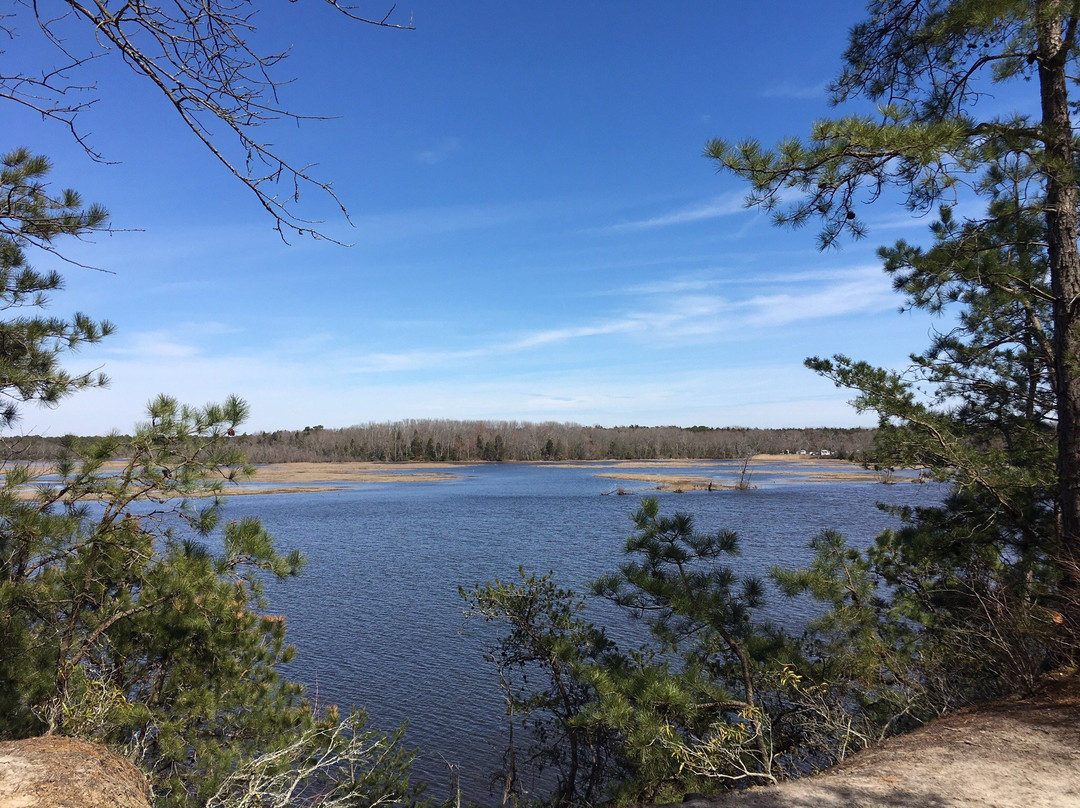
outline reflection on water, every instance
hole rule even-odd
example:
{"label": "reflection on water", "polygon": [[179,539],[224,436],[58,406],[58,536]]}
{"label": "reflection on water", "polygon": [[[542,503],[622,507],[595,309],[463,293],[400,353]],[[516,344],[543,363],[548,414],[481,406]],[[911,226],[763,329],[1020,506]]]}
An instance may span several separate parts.
{"label": "reflection on water", "polygon": [[[580,589],[618,564],[638,498],[600,495],[611,491],[613,480],[596,478],[597,465],[581,468],[532,465],[491,465],[459,468],[462,479],[429,483],[371,484],[334,492],[238,497],[227,502],[225,516],[259,515],[284,549],[300,548],[309,562],[301,578],[268,586],[272,611],[287,615],[290,639],[300,650],[287,675],[306,683],[322,704],[358,705],[369,710],[374,725],[389,728],[408,720],[408,741],[422,750],[413,778],[432,783],[437,796],[448,782],[446,762],[459,765],[465,797],[488,803],[488,777],[498,766],[503,726],[502,703],[493,671],[482,659],[486,628],[476,621],[464,624],[458,587],[517,575],[518,566],[541,573],[552,570],[559,585]],[[854,545],[867,545],[879,531],[895,522],[874,503],[926,504],[942,496],[940,486],[905,484],[891,486],[852,482],[805,483],[802,477],[758,474],[754,491],[659,493],[662,511],[693,513],[697,530],[733,529],[739,533],[743,555],[731,562],[738,572],[763,575],[771,565],[797,566],[809,560],[808,540],[823,528],[839,529]],[[795,629],[806,617],[806,606],[774,600],[763,616]],[[733,463],[680,466],[679,473],[714,475],[738,473]],[[596,622],[606,622],[609,604],[597,604]]]}

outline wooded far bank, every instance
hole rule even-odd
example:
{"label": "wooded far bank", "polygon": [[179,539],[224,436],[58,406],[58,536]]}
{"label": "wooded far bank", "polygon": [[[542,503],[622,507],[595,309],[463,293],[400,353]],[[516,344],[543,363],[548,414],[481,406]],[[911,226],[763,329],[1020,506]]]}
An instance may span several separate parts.
{"label": "wooded far bank", "polygon": [[[758,429],[738,427],[621,426],[617,427],[585,426],[571,423],[502,421],[412,419],[331,429],[318,425],[300,429],[235,435],[232,441],[254,463],[361,461],[407,462],[426,461],[570,461],[616,459],[733,459],[761,453],[773,454],[824,453],[844,459],[861,460],[872,448],[876,429],[819,427],[815,428]],[[72,437],[50,438],[31,436],[22,439],[19,455],[26,460],[53,459],[78,440]]]}

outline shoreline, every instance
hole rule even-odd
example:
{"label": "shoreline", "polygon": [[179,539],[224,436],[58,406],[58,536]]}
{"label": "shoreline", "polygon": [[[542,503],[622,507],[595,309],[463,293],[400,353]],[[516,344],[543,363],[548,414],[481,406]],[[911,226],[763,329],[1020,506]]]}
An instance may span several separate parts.
{"label": "shoreline", "polygon": [[[697,491],[731,491],[758,487],[755,480],[778,484],[795,480],[809,482],[852,482],[883,483],[880,476],[851,461],[802,455],[759,454],[747,459],[671,459],[548,461],[501,461],[506,465],[540,465],[558,468],[598,469],[594,477],[651,484],[647,490],[676,492]],[[495,461],[420,461],[416,462],[356,461],[301,461],[255,465],[255,476],[226,487],[218,496],[243,496],[269,494],[316,493],[346,490],[358,484],[440,482],[463,479],[469,475],[459,472],[471,467],[501,464]],[[718,475],[686,474],[684,469],[699,468],[704,464],[718,464]],[[627,490],[620,486],[605,494],[642,494],[642,489]],[[898,476],[889,482],[921,482],[921,478]],[[122,462],[114,461],[109,465],[122,466]]]}
{"label": "shoreline", "polygon": [[[492,461],[425,461],[413,462],[341,461],[315,462],[300,462],[257,465],[254,482],[277,483],[277,486],[251,486],[244,483],[228,491],[224,495],[244,495],[266,493],[289,493],[342,490],[356,483],[389,483],[434,482],[462,479],[467,475],[453,472],[471,467],[497,464]],[[642,460],[525,461],[504,461],[505,464],[540,465],[556,468],[598,468],[614,470],[595,473],[596,477],[654,484],[657,491],[732,491],[742,487],[735,483],[745,461],[741,459],[648,459]],[[839,459],[792,455],[760,454],[748,459],[746,469],[751,488],[754,475],[795,478],[809,482],[858,482],[881,483],[877,476],[856,463]],[[712,476],[679,474],[680,469],[699,467],[706,463],[727,465],[735,476],[733,480]],[[792,466],[784,469],[760,467],[779,463]],[[896,482],[918,482],[912,478],[899,478]],[[638,491],[622,491],[621,487],[612,493],[642,493]],[[639,470],[622,472],[619,468],[631,468]],[[827,464],[836,470],[819,468]],[[644,467],[651,469],[647,472],[639,471]],[[814,465],[818,468],[797,468]]]}

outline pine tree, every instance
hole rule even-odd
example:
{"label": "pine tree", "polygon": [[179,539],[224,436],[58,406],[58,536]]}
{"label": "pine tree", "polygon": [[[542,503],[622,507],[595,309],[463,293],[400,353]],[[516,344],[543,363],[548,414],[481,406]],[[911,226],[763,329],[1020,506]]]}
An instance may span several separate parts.
{"label": "pine tree", "polygon": [[[615,664],[615,648],[604,632],[583,618],[584,601],[573,593],[556,585],[549,574],[540,576],[519,570],[519,582],[498,581],[459,590],[468,605],[466,615],[506,625],[506,630],[492,646],[486,656],[496,666],[503,689],[510,735],[499,777],[503,784],[502,805],[530,802],[558,806],[589,805],[600,801],[617,765],[612,733],[582,720],[587,707],[596,700],[596,691],[588,682],[590,666]],[[534,780],[544,775],[556,781],[550,796],[526,799]]]}
{"label": "pine tree", "polygon": [[109,322],[96,322],[77,312],[71,319],[21,314],[22,309],[41,309],[48,304],[49,294],[62,288],[62,277],[56,272],[39,272],[27,263],[26,250],[31,247],[49,247],[57,236],[81,236],[107,227],[108,213],[98,204],[84,208],[79,194],[69,189],[52,196],[45,180],[51,166],[46,159],[21,148],[4,156],[0,165],[0,309],[8,314],[0,323],[0,394],[7,400],[0,404],[0,425],[11,426],[19,416],[19,403],[33,401],[52,406],[79,389],[104,385],[105,376],[92,372],[70,375],[59,366],[60,357],[86,343],[95,343],[113,331]]}
{"label": "pine tree", "polygon": [[[469,604],[469,613],[506,626],[488,655],[498,668],[512,728],[524,728],[531,743],[515,746],[515,734],[504,758],[504,804],[520,796],[520,784],[546,769],[554,769],[556,785],[549,794],[533,794],[532,803],[557,806],[593,804],[611,798],[618,804],[669,801],[689,791],[714,791],[722,783],[774,780],[773,716],[758,691],[758,683],[783,665],[783,644],[749,619],[762,597],[761,581],[737,576],[723,561],[738,552],[737,536],[727,531],[700,535],[688,515],[661,516],[657,499],[645,499],[633,518],[636,530],[626,542],[627,562],[594,584],[594,592],[646,621],[650,636],[637,649],[621,649],[584,617],[585,600],[543,576],[521,574],[521,582],[496,582],[461,592]],[[787,749],[789,738],[775,738],[777,745]]]}
{"label": "pine tree", "polygon": [[[0,484],[0,739],[45,734],[77,735],[105,743],[137,762],[149,776],[160,806],[343,805],[413,802],[407,775],[411,755],[401,748],[401,735],[367,730],[362,712],[315,714],[300,686],[281,677],[277,669],[294,654],[286,642],[284,618],[270,614],[262,592],[264,576],[294,576],[303,563],[298,553],[281,554],[259,520],[221,521],[222,487],[252,473],[232,440],[248,411],[239,398],[201,408],[184,407],[164,395],[149,404],[148,419],[131,438],[65,442],[65,455],[53,469],[19,461],[17,447],[5,449]],[[4,159],[2,224],[0,228],[0,298],[7,309],[40,308],[62,283],[58,273],[40,273],[26,264],[25,250],[35,246],[51,252],[59,236],[78,235],[106,226],[104,209],[83,206],[75,193],[48,194],[48,162],[19,150]],[[67,373],[59,364],[65,353],[106,336],[112,328],[77,314],[69,321],[34,313],[0,320],[0,391],[10,400],[2,411],[4,427],[14,423],[21,403],[53,404],[76,390],[105,383],[100,375]]]}
{"label": "pine tree", "polygon": [[[981,334],[968,321],[966,337],[974,348],[1001,329],[1025,339],[997,357],[942,340],[918,363],[944,390],[968,387],[967,404],[954,420],[946,411],[925,409],[903,379],[842,360],[816,368],[862,391],[861,404],[873,407],[882,402],[887,419],[918,420],[959,463],[973,458],[970,438],[981,417],[991,455],[1004,443],[1015,453],[994,474],[1030,478],[1034,490],[1052,475],[1050,508],[1058,517],[1049,551],[1054,568],[1045,573],[1061,582],[1059,609],[1073,639],[1080,638],[1080,255],[1078,248],[1077,148],[1071,121],[1071,74],[1077,68],[1080,13],[1074,4],[1050,0],[988,2],[961,0],[876,0],[869,5],[869,18],[852,31],[843,72],[831,89],[835,103],[866,99],[878,104],[876,114],[852,115],[815,123],[807,142],[789,138],[769,152],[755,142],[710,142],[706,152],[722,168],[746,177],[752,185],[751,202],[772,212],[777,223],[797,226],[816,219],[824,223],[819,243],[831,246],[845,233],[859,238],[866,233],[856,205],[898,187],[912,210],[923,211],[971,192],[986,208],[986,215],[957,223],[948,211],[938,224],[939,242],[929,256],[918,256],[902,244],[885,259],[908,269],[898,284],[914,304],[932,307],[952,301],[962,302],[973,317],[993,311]],[[973,522],[1008,512],[1009,520],[1043,524],[1042,514],[1017,514],[1016,503],[1000,502],[1001,487],[979,471],[996,464],[982,462],[961,473],[959,493],[981,492],[969,515]],[[993,84],[1027,81],[1036,114],[977,118],[982,96]],[[955,259],[957,277],[968,272],[967,292],[940,274]],[[997,275],[989,286],[971,274],[985,259]],[[969,375],[949,380],[945,359]],[[981,372],[995,379],[982,393],[975,382]],[[1045,451],[1049,429],[1055,450]],[[1015,330],[1028,317],[1023,335]]]}
{"label": "pine tree", "polygon": [[766,716],[757,688],[762,652],[760,629],[750,618],[764,597],[761,580],[738,576],[724,561],[739,554],[738,537],[732,532],[699,533],[689,514],[660,515],[658,499],[646,498],[632,518],[636,529],[624,547],[629,560],[594,584],[594,592],[645,618],[658,646],[643,650],[622,666],[597,672],[597,719],[618,729],[625,739],[626,753],[633,762],[631,778],[620,786],[621,797],[648,801],[679,796],[687,790],[709,789],[705,781],[680,765],[680,753],[725,736],[723,745],[731,754],[715,778],[774,780]]}

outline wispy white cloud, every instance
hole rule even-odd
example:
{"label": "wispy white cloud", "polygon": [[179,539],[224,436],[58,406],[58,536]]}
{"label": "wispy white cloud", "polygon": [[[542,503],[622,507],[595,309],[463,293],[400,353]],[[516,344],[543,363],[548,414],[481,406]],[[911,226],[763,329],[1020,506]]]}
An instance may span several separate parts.
{"label": "wispy white cloud", "polygon": [[514,337],[495,335],[489,336],[486,344],[471,348],[439,351],[417,350],[397,352],[383,352],[364,355],[343,360],[343,364],[352,373],[387,373],[446,367],[454,364],[510,355],[580,339],[646,329],[649,324],[641,318],[632,316],[627,318],[559,329],[548,329],[524,334]]}
{"label": "wispy white cloud", "polygon": [[145,331],[132,333],[123,343],[109,345],[109,353],[115,356],[150,356],[157,357],[161,360],[167,360],[192,357],[198,355],[199,349],[189,342],[182,342],[176,339],[171,332],[161,331]]}
{"label": "wispy white cloud", "polygon": [[732,278],[726,281],[731,283],[760,285],[767,284],[788,285],[798,283],[837,282],[850,282],[858,280],[882,279],[884,275],[881,266],[876,264],[861,264],[847,267],[827,267],[757,274],[749,276]]}
{"label": "wispy white cloud", "polygon": [[822,81],[812,85],[798,84],[788,81],[766,88],[761,95],[766,98],[781,98],[801,100],[822,99],[827,91],[828,82]]}
{"label": "wispy white cloud", "polygon": [[769,271],[737,272],[726,269],[716,269],[605,290],[595,293],[597,297],[620,296],[654,296],[683,295],[696,292],[703,293],[719,289],[729,289],[749,286],[760,288],[766,285],[787,285],[805,283],[847,282],[855,279],[878,278],[883,275],[879,264],[860,264],[846,267],[816,267],[808,269]]}
{"label": "wispy white cloud", "polygon": [[815,292],[795,294],[788,293],[758,296],[746,301],[745,307],[748,322],[760,326],[778,326],[800,321],[813,320],[857,313],[883,310],[895,306],[895,296],[887,284],[876,278],[863,278],[833,285]]}
{"label": "wispy white cloud", "polygon": [[218,321],[188,321],[175,324],[175,330],[181,333],[194,333],[204,337],[228,335],[239,333],[242,330],[236,326],[226,322]]}
{"label": "wispy white cloud", "polygon": [[368,354],[357,357],[342,359],[342,369],[346,372],[355,374],[405,372],[430,368],[442,368],[458,363],[479,359],[493,354],[495,350],[490,347],[475,348],[450,351],[438,351],[416,350],[397,352],[383,352]]}
{"label": "wispy white cloud", "polygon": [[460,139],[456,137],[444,137],[432,146],[419,152],[415,157],[419,162],[430,165],[434,165],[443,161],[453,154],[459,151],[461,147]]}
{"label": "wispy white cloud", "polygon": [[607,230],[613,232],[646,230],[679,225],[728,216],[745,211],[744,199],[741,195],[729,194],[705,203],[687,207],[652,217],[610,225]]}
{"label": "wispy white cloud", "polygon": [[[724,340],[745,335],[748,329],[773,329],[790,324],[885,310],[896,304],[888,281],[874,267],[843,270],[795,273],[777,277],[765,286],[781,286],[785,290],[742,297],[698,293],[698,284],[676,282],[650,296],[650,308],[627,311],[581,323],[516,334],[488,334],[479,344],[454,350],[412,350],[363,354],[341,359],[340,364],[352,374],[379,374],[441,369],[537,351],[552,351],[577,342],[622,336],[633,339],[635,344],[668,345],[682,341]],[[788,291],[796,282],[819,282],[810,288]],[[716,281],[708,280],[706,286],[723,285]]]}
{"label": "wispy white cloud", "polygon": [[654,281],[611,290],[599,294],[604,295],[658,295],[702,291],[719,286],[723,281],[718,278],[692,277]]}
{"label": "wispy white cloud", "polygon": [[895,307],[896,297],[888,280],[877,266],[868,265],[856,267],[783,273],[754,279],[755,293],[747,298],[743,279],[718,279],[708,286],[729,294],[706,293],[694,294],[692,290],[652,297],[652,310],[639,316],[653,344],[671,343],[683,340],[723,340],[742,336],[754,329],[774,329],[795,323],[884,311]]}
{"label": "wispy white cloud", "polygon": [[638,330],[645,326],[643,321],[635,316],[626,319],[610,321],[593,325],[547,330],[533,333],[507,343],[504,347],[504,352],[514,352],[583,338],[607,335]]}
{"label": "wispy white cloud", "polygon": [[915,213],[908,211],[904,211],[890,215],[867,217],[867,224],[871,238],[876,231],[889,230],[910,230],[919,235],[928,234],[930,225],[937,219],[935,212]]}

